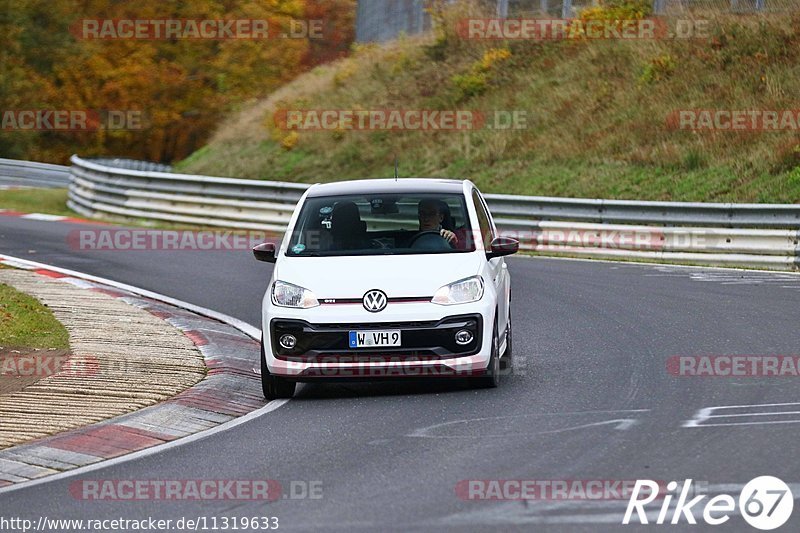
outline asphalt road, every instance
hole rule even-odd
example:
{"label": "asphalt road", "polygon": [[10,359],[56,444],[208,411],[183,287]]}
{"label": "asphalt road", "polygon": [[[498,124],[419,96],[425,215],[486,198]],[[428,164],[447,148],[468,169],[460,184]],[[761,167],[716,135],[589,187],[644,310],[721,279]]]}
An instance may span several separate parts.
{"label": "asphalt road", "polygon": [[[268,504],[237,501],[79,501],[69,494],[70,478],[0,495],[0,517],[113,519],[277,516],[284,530],[463,530],[610,531],[646,529],[620,525],[627,501],[477,501],[460,499],[455,488],[461,480],[700,480],[712,493],[727,492],[737,497],[742,484],[759,475],[780,476],[800,498],[800,464],[794,457],[800,425],[799,405],[763,407],[767,405],[800,402],[797,377],[676,377],[667,372],[667,360],[674,355],[752,354],[798,354],[800,278],[795,275],[517,257],[508,259],[512,276],[516,371],[495,390],[471,390],[458,381],[381,384],[319,384],[302,386],[295,398],[275,411],[230,430],[154,455],[96,471],[78,479],[277,479],[286,487],[322,482],[321,499],[283,499]],[[249,252],[84,252],[71,249],[65,236],[80,225],[0,217],[0,252],[102,276],[205,306],[258,325],[260,299],[270,276],[269,265],[255,262]],[[713,413],[741,415],[713,420],[737,425],[683,427],[700,409],[721,406],[745,406]],[[734,513],[719,531],[755,531]],[[800,509],[782,530],[798,530]],[[669,530],[695,530],[683,522]]]}

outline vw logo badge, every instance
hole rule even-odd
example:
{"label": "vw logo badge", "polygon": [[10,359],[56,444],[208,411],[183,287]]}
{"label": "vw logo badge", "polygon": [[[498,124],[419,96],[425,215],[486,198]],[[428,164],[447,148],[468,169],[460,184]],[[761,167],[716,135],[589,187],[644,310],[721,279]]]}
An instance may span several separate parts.
{"label": "vw logo badge", "polygon": [[377,290],[370,290],[363,296],[363,305],[366,310],[370,312],[380,312],[386,307],[388,300],[386,295],[383,291]]}

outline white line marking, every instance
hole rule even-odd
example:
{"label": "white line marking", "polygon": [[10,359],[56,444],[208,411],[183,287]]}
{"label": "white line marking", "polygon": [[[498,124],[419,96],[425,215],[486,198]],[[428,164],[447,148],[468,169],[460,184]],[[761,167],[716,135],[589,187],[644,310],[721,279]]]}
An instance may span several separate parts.
{"label": "white line marking", "polygon": [[62,216],[49,214],[37,213],[31,213],[29,214],[25,214],[20,217],[21,218],[46,221],[59,221],[63,220],[68,217]]}
{"label": "white line marking", "polygon": [[800,420],[768,421],[737,422],[721,423],[704,423],[707,421],[716,418],[750,417],[765,416],[794,415],[800,414],[800,411],[772,411],[768,412],[760,411],[726,414],[718,412],[733,409],[757,409],[771,407],[795,407],[800,406],[799,402],[787,402],[785,403],[776,403],[722,406],[706,407],[698,410],[692,419],[685,421],[681,426],[686,428],[691,427],[709,427],[743,425],[777,424],[794,423],[800,423]]}
{"label": "white line marking", "polygon": [[741,408],[764,407],[789,406],[800,406],[800,402],[786,402],[782,403],[778,403],[756,404],[734,405],[724,406],[718,406],[710,407],[710,409],[732,409]]}
{"label": "white line marking", "polygon": [[638,423],[638,419],[615,419],[604,421],[584,424],[551,430],[546,430],[523,433],[482,434],[478,435],[431,435],[425,434],[425,430],[417,430],[406,436],[410,437],[442,439],[470,439],[493,438],[505,438],[515,436],[531,436],[556,434],[576,430],[602,426],[616,424],[612,429],[619,430],[626,430]]}
{"label": "white line marking", "polygon": [[491,434],[484,433],[479,435],[430,435],[430,431],[453,425],[514,418],[549,417],[557,416],[562,417],[577,415],[612,414],[628,413],[649,412],[649,409],[637,409],[633,410],[591,411],[556,413],[541,413],[478,418],[457,420],[439,423],[418,429],[406,435],[406,437],[421,438],[454,439],[476,439],[488,437],[503,437],[529,435],[540,435],[555,434],[568,431],[612,424],[616,424],[614,430],[626,430],[638,423],[638,419],[622,418],[587,423],[558,429],[537,431],[530,433],[513,433]]}
{"label": "white line marking", "polygon": [[719,423],[715,423],[703,424],[694,427],[699,427],[703,428],[708,427],[734,426],[755,425],[787,424],[800,423],[800,420],[787,420],[785,421],[766,421],[744,422]]}
{"label": "white line marking", "polygon": [[728,414],[710,415],[709,418],[721,418],[744,417],[767,416],[789,415],[794,414],[800,414],[800,411],[779,411],[777,412],[766,412],[744,413]]}

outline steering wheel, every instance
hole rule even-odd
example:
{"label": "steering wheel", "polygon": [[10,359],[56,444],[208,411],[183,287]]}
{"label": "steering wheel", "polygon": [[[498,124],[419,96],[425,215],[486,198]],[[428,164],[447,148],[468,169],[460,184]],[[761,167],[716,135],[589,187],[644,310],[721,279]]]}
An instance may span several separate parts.
{"label": "steering wheel", "polygon": [[389,249],[390,247],[388,243],[380,241],[379,239],[371,239],[370,238],[369,243],[370,248],[375,249]]}
{"label": "steering wheel", "polygon": [[412,248],[434,250],[449,250],[451,247],[447,240],[441,236],[439,230],[426,230],[418,233],[411,239],[408,246]]}

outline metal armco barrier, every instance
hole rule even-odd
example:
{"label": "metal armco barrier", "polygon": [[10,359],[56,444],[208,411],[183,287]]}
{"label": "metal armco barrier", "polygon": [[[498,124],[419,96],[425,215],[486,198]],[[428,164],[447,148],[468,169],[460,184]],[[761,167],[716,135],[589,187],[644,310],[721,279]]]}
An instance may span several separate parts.
{"label": "metal armco barrier", "polygon": [[44,187],[67,187],[70,180],[70,167],[51,164],[34,162],[0,158],[0,184],[9,183],[15,186]]}
{"label": "metal armco barrier", "polygon": [[723,203],[655,202],[619,200],[555,198],[547,197],[526,197],[506,195],[487,195],[486,199],[493,214],[497,216],[508,216],[555,220],[572,220],[584,222],[677,225],[699,225],[715,227],[744,228],[750,227],[771,228],[800,228],[800,204],[745,204]]}
{"label": "metal armco barrier", "polygon": [[92,158],[92,162],[102,165],[131,170],[133,170],[167,172],[168,173],[172,171],[172,166],[153,162],[123,158]]}
{"label": "metal armco barrier", "polygon": [[[486,198],[500,233],[518,238],[524,250],[550,255],[616,259],[653,260],[690,264],[790,270],[800,270],[800,205],[655,202],[534,197],[488,194]],[[73,156],[68,206],[85,216],[109,215],[249,230],[283,231],[297,202],[309,185],[302,184],[176,174],[118,168]]]}
{"label": "metal armco barrier", "polygon": [[73,156],[72,179],[69,190],[68,207],[86,216],[102,214],[231,228],[276,231],[284,230],[295,205],[309,185],[177,174],[151,171],[138,171],[107,166]]}

